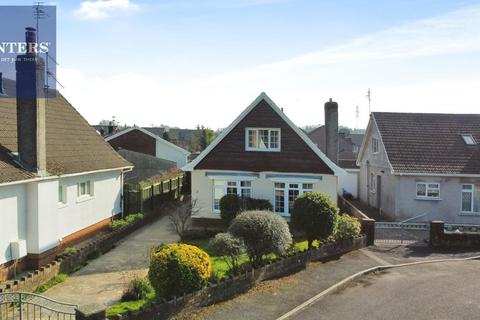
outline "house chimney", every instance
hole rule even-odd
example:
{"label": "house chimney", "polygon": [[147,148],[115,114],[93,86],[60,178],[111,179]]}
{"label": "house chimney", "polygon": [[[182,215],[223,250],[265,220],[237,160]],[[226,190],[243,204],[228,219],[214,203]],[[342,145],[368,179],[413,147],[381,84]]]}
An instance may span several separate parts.
{"label": "house chimney", "polygon": [[335,163],[338,164],[338,104],[330,98],[328,102],[326,102],[324,106],[325,116],[325,140],[326,156]]}
{"label": "house chimney", "polygon": [[0,97],[2,96],[6,96],[6,95],[3,85],[3,75],[0,71]]}
{"label": "house chimney", "polygon": [[46,175],[46,153],[45,102],[45,81],[44,83],[45,64],[42,58],[35,52],[36,40],[36,30],[33,28],[26,28],[25,34],[27,47],[25,54],[17,56],[16,67],[16,90],[17,112],[17,139],[19,158],[20,163],[27,169],[35,172],[40,175]]}

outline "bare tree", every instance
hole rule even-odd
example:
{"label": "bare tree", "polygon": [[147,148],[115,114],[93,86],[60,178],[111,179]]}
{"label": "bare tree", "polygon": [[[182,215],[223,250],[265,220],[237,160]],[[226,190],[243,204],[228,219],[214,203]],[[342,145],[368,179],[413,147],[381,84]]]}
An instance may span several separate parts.
{"label": "bare tree", "polygon": [[192,199],[189,197],[184,201],[175,203],[174,207],[168,210],[168,215],[171,222],[174,228],[176,233],[182,238],[184,234],[187,229],[188,229],[192,215],[194,215],[200,211],[200,209],[198,206],[198,199]]}

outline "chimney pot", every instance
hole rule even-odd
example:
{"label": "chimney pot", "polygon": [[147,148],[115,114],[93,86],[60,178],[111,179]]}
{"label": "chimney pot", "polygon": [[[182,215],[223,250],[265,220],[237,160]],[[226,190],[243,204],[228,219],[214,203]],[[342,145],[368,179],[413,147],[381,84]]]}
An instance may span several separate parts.
{"label": "chimney pot", "polygon": [[36,29],[34,28],[28,27],[26,28],[25,37],[25,41],[27,45],[27,54],[32,55],[32,54],[36,54],[36,50],[35,49],[37,44],[36,43]]}

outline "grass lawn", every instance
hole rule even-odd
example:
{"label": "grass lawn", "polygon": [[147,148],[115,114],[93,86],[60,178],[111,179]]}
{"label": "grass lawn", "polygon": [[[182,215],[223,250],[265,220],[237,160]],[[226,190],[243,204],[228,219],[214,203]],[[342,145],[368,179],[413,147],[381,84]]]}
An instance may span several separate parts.
{"label": "grass lawn", "polygon": [[[229,271],[229,267],[222,256],[215,256],[212,251],[209,244],[210,239],[200,239],[196,240],[189,240],[184,242],[198,247],[208,253],[211,259],[213,272],[218,279],[228,276]],[[299,240],[294,240],[294,251],[302,251],[307,249],[308,244],[306,240],[302,239],[297,239]],[[248,255],[245,253],[239,257],[239,262],[240,266],[249,263]],[[274,254],[271,254],[266,257],[267,260],[272,260],[278,257]],[[318,242],[314,241],[313,245],[318,247]]]}
{"label": "grass lawn", "polygon": [[156,297],[155,293],[152,293],[148,295],[146,299],[131,301],[126,301],[117,303],[108,308],[106,313],[107,317],[114,317],[118,315],[123,314],[129,311],[136,311],[140,310],[140,308],[156,299]]}

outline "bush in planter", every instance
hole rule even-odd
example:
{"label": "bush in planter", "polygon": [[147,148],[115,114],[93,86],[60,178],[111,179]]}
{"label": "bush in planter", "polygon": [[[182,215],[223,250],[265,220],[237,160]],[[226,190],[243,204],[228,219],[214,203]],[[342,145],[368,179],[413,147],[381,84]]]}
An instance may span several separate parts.
{"label": "bush in planter", "polygon": [[239,265],[238,260],[240,256],[244,250],[244,244],[242,240],[233,236],[229,233],[218,233],[209,243],[211,248],[214,255],[223,257],[223,259],[235,275],[239,270]]}
{"label": "bush in planter", "polygon": [[122,296],[121,301],[133,301],[138,300],[147,299],[148,296],[152,294],[154,290],[150,283],[148,279],[142,278],[136,276],[132,279],[124,290]]}
{"label": "bush in planter", "polygon": [[351,239],[355,238],[359,236],[361,231],[361,225],[357,218],[350,216],[346,214],[343,214],[338,217],[335,235],[335,240],[344,240]]}
{"label": "bush in planter", "polygon": [[236,217],[241,210],[241,206],[240,199],[237,194],[227,194],[220,199],[220,216],[227,226],[230,225],[231,221]]}
{"label": "bush in planter", "polygon": [[168,299],[188,293],[201,288],[206,284],[211,275],[212,271],[211,260],[207,253],[195,246],[185,244],[174,243],[158,247],[151,252],[150,265],[148,277],[158,297]]}
{"label": "bush in planter", "polygon": [[315,192],[307,192],[296,199],[292,213],[291,220],[294,226],[301,231],[305,232],[308,242],[308,248],[311,248],[314,240],[323,240],[334,234],[338,213],[338,209],[335,204],[327,194]]}
{"label": "bush in planter", "polygon": [[229,232],[234,236],[243,240],[245,244],[246,250],[253,265],[258,266],[262,264],[264,256],[271,253],[282,255],[286,253],[292,242],[292,239],[287,222],[281,217],[269,211],[245,211],[237,216],[232,222],[229,228]]}

